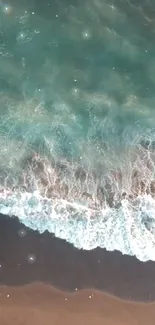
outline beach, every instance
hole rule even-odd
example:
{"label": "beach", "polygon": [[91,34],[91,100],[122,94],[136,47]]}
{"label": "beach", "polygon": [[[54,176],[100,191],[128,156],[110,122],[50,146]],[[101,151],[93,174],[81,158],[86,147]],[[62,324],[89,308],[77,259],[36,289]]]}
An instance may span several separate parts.
{"label": "beach", "polygon": [[154,278],[155,270],[155,263],[151,261],[143,263],[134,257],[123,255],[118,251],[109,252],[103,249],[99,248],[91,251],[79,250],[72,245],[63,240],[56,238],[51,234],[47,232],[40,234],[22,225],[17,218],[12,218],[1,215],[0,220],[0,285],[21,286],[35,282],[41,282],[65,291],[74,292],[76,287],[79,290],[88,288],[92,288],[103,291],[124,299],[148,302],[155,301],[155,282]]}
{"label": "beach", "polygon": [[154,20],[155,14],[154,2],[114,0],[92,0],[80,1],[64,0],[42,1],[16,0],[5,2],[1,0],[0,5],[0,325],[49,325],[53,324],[110,325],[155,325],[155,130],[154,126],[155,116],[154,106],[155,72]]}
{"label": "beach", "polygon": [[119,252],[115,251],[111,252],[101,249],[96,249],[92,251],[79,250],[75,248],[70,244],[62,240],[54,238],[52,234],[47,233],[41,234],[23,226],[17,218],[12,218],[1,215],[0,222],[0,325],[9,324],[14,325],[23,324],[51,324],[51,322],[58,324],[80,324],[104,324],[108,325],[115,324],[154,324],[155,318],[155,307],[154,309],[155,293],[154,277],[155,271],[155,262],[150,262],[142,263],[135,258],[130,256],[124,256]]}

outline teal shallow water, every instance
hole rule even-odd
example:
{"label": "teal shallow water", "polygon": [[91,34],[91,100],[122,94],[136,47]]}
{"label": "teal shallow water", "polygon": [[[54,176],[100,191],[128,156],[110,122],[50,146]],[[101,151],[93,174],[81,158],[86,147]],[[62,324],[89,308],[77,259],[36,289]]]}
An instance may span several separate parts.
{"label": "teal shallow water", "polygon": [[[154,209],[155,181],[154,169],[155,113],[154,105],[155,101],[154,89],[155,85],[155,55],[154,38],[155,30],[153,1],[147,4],[129,1],[108,1],[82,1],[77,5],[68,1],[39,4],[14,1],[14,4],[0,2],[0,145],[1,149],[0,162],[0,182],[1,186],[0,203],[0,212],[11,215],[17,215],[24,224],[41,232],[48,230],[57,236],[71,242],[78,248],[91,249],[99,246],[112,250],[117,249],[129,255],[135,255],[141,260],[154,259],[155,247]],[[30,198],[35,200],[32,207]]]}

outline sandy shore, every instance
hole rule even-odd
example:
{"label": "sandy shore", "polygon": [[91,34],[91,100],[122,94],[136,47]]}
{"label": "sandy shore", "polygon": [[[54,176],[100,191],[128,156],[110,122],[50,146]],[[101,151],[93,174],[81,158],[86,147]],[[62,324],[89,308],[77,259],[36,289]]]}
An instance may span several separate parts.
{"label": "sandy shore", "polygon": [[[108,252],[102,249],[97,249],[93,251],[79,251],[65,241],[55,238],[49,233],[40,234],[29,229],[23,226],[17,218],[10,218],[6,216],[0,215],[0,325],[46,325],[57,324],[68,325],[72,324],[107,325],[155,325],[155,302],[155,262],[142,263],[133,257],[125,256],[118,252]],[[137,302],[137,300],[142,301],[146,302]]]}
{"label": "sandy shore", "polygon": [[51,286],[44,285],[40,283],[41,284],[35,284],[19,287],[14,287],[0,286],[0,324],[3,325],[32,325],[44,325],[58,324],[68,325],[72,324],[107,325],[147,325],[145,324],[154,325],[155,323],[155,303],[148,304],[144,303],[129,302],[117,299],[109,295],[92,290],[86,290],[78,291],[73,294],[56,290]]}
{"label": "sandy shore", "polygon": [[78,250],[70,244],[63,240],[56,238],[47,232],[42,234],[33,231],[23,226],[17,218],[10,218],[6,216],[0,215],[0,285],[13,286],[21,286],[35,282],[39,282],[53,286],[61,290],[74,292],[76,288],[80,289],[91,288],[108,293],[123,299],[138,301],[150,302],[155,301],[155,263],[150,261],[143,263],[138,260],[134,257],[123,255],[119,252],[115,251],[111,252],[99,248],[91,251]]}

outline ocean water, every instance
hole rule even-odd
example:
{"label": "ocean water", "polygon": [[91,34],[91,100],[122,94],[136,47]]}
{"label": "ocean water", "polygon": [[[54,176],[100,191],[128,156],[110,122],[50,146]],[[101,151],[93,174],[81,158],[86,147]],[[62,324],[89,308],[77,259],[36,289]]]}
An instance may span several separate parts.
{"label": "ocean water", "polygon": [[153,1],[103,0],[75,1],[71,0],[51,1],[15,1],[6,2],[0,1],[0,212],[12,217],[16,215],[23,224],[41,233],[47,230],[57,237],[64,239],[80,249],[90,250],[99,246],[111,250],[120,250],[123,254],[134,255],[141,261],[155,260],[155,53],[155,6]]}

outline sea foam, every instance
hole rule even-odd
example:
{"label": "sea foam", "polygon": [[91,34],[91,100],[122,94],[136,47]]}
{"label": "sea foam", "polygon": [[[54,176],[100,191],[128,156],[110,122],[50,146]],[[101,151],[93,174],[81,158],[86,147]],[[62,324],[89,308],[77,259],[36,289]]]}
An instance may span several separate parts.
{"label": "sea foam", "polygon": [[135,255],[139,260],[144,261],[150,260],[155,261],[155,200],[149,195],[138,196],[132,204],[128,200],[123,199],[119,208],[110,208],[106,206],[99,211],[95,211],[80,204],[73,202],[72,203],[62,199],[50,199],[41,197],[38,191],[31,193],[8,192],[4,191],[0,196],[0,213],[11,216],[17,216],[21,222],[26,226],[41,233],[47,231],[54,234],[58,238],[64,239],[79,249],[91,250],[97,247],[105,248],[109,251],[118,250],[122,252],[122,254]]}

